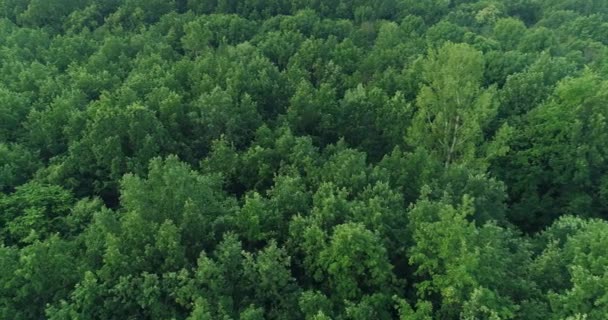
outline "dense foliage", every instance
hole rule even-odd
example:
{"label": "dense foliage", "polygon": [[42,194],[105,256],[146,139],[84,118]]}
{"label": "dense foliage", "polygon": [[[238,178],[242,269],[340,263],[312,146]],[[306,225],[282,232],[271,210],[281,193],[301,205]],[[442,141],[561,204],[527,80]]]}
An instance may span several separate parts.
{"label": "dense foliage", "polygon": [[271,0],[0,0],[0,319],[308,319],[606,319],[608,315],[608,221],[608,154],[608,2],[603,0]]}

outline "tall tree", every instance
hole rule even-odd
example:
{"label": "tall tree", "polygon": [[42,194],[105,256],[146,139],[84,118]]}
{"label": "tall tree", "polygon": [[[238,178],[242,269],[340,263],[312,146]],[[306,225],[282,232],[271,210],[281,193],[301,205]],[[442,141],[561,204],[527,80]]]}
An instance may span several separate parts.
{"label": "tall tree", "polygon": [[443,162],[446,167],[454,163],[475,162],[476,148],[484,140],[483,130],[496,112],[493,88],[486,89],[481,87],[484,70],[484,59],[482,53],[465,44],[458,44],[448,43],[437,50],[430,50],[424,62],[424,67],[423,71],[424,83],[417,97],[417,108],[412,125],[407,135],[407,139],[410,144],[416,146],[423,146],[432,152]]}

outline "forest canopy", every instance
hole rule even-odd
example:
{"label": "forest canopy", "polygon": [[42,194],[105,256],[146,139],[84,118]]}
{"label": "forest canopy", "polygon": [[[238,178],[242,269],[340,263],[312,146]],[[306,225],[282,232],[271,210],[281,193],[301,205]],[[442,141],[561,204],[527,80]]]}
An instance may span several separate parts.
{"label": "forest canopy", "polygon": [[0,0],[0,319],[128,319],[225,320],[510,319],[608,319],[608,1],[600,0],[109,0]]}

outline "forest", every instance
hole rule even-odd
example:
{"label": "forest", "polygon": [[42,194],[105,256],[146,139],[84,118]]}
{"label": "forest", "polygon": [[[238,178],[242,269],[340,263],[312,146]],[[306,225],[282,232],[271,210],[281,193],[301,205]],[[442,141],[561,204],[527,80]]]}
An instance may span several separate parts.
{"label": "forest", "polygon": [[608,0],[0,0],[0,319],[331,320],[382,320],[481,319],[608,320]]}

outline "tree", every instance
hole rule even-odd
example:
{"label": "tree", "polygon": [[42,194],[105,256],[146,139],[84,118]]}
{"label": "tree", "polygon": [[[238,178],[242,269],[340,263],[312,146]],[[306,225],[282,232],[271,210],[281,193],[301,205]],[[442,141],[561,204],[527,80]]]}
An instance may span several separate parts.
{"label": "tree", "polygon": [[526,32],[526,28],[523,22],[519,20],[511,18],[505,18],[497,21],[494,27],[494,33],[496,38],[500,43],[506,50],[511,50],[516,49],[521,38]]}
{"label": "tree", "polygon": [[18,144],[8,144],[0,143],[0,191],[6,192],[10,192],[30,179],[36,170],[41,167],[41,163],[31,151]]}
{"label": "tree", "polygon": [[391,267],[387,257],[387,252],[376,235],[359,224],[347,223],[336,227],[328,245],[320,254],[320,261],[328,275],[329,286],[337,302],[348,300],[359,300],[366,293],[382,292],[391,288],[393,277]]}
{"label": "tree", "polygon": [[558,317],[567,318],[579,316],[590,319],[600,319],[606,311],[606,305],[602,302],[606,296],[606,273],[601,261],[606,257],[606,240],[605,231],[607,227],[606,221],[596,220],[585,220],[573,217],[563,217],[558,220],[540,235],[546,246],[545,250],[535,260],[533,266],[534,274],[543,291],[547,292],[551,310]]}
{"label": "tree", "polygon": [[211,40],[212,34],[208,27],[199,20],[194,21],[190,22],[184,26],[184,31],[185,35],[181,38],[182,45],[184,48],[196,56],[201,52],[209,48]]}
{"label": "tree", "polygon": [[73,137],[69,133],[77,127],[82,116],[82,111],[88,103],[85,94],[78,90],[63,93],[61,96],[55,98],[48,108],[41,110],[34,109],[28,114],[28,118],[24,125],[28,132],[27,139],[27,143],[31,148],[39,150],[40,157],[46,161],[55,156],[65,154],[68,149],[68,144]]}
{"label": "tree", "polygon": [[437,296],[436,303],[444,316],[457,315],[472,290],[477,286],[477,282],[472,273],[477,267],[479,258],[473,248],[468,247],[473,243],[476,231],[474,225],[466,220],[466,217],[472,213],[470,199],[465,198],[465,201],[459,209],[442,203],[434,203],[427,200],[419,201],[410,211],[410,227],[415,245],[409,249],[410,263],[416,266],[416,275],[424,278],[417,282],[417,291],[419,297],[428,299]]}
{"label": "tree", "polygon": [[24,121],[27,114],[30,111],[28,107],[29,101],[27,95],[11,91],[3,87],[0,91],[0,141],[15,141],[16,136],[19,136],[20,128],[20,124]]}
{"label": "tree", "polygon": [[[549,224],[561,213],[588,215],[601,214],[606,210],[601,196],[605,180],[602,160],[606,152],[604,142],[607,138],[603,129],[606,125],[604,110],[599,106],[606,93],[606,83],[590,71],[580,77],[563,81],[559,84],[554,93],[554,97],[541,106],[529,112],[524,123],[512,142],[512,151],[497,159],[504,167],[498,171],[509,187],[513,204],[511,211],[511,219],[529,231]],[[530,212],[535,218],[531,219]]]}
{"label": "tree", "polygon": [[89,115],[81,138],[71,142],[69,155],[58,164],[50,169],[54,171],[49,180],[74,188],[78,195],[93,192],[100,195],[111,205],[116,205],[119,181],[125,173],[130,172],[141,174],[145,173],[149,161],[157,154],[170,150],[172,143],[166,130],[155,116],[154,112],[139,104],[133,104],[123,109],[114,107],[109,105],[113,99],[109,98],[95,107],[88,110]]}
{"label": "tree", "polygon": [[85,7],[89,4],[89,1],[59,0],[46,1],[34,0],[30,0],[27,6],[27,9],[18,16],[19,21],[27,25],[43,27],[44,26],[59,29],[61,28],[64,21],[70,13],[80,8]]}
{"label": "tree", "polygon": [[483,139],[483,130],[495,113],[494,90],[481,88],[484,64],[483,55],[466,44],[454,44],[448,43],[438,50],[431,50],[426,58],[424,66],[424,84],[417,98],[417,108],[412,125],[406,138],[410,144],[423,146],[436,155],[447,167],[453,163],[474,162],[476,157],[476,148]]}
{"label": "tree", "polygon": [[224,91],[217,87],[209,93],[202,95],[194,104],[191,112],[187,115],[193,123],[194,131],[195,135],[199,141],[194,141],[199,148],[208,149],[211,142],[222,137],[235,144],[236,147],[241,148],[245,147],[252,140],[256,129],[262,124],[262,120],[257,108],[256,104],[247,93],[239,101],[235,101],[229,92]]}
{"label": "tree", "polygon": [[13,250],[5,247],[0,247],[3,267],[11,269],[3,269],[3,273],[11,276],[3,279],[3,286],[0,292],[0,313],[14,319],[24,319],[43,318],[45,308],[50,304],[55,304],[62,298],[66,297],[73,289],[79,278],[82,271],[82,265],[78,259],[76,243],[65,241],[56,236],[52,236],[45,241],[35,241],[18,252],[15,257]]}
{"label": "tree", "polygon": [[66,220],[75,201],[72,194],[68,191],[58,186],[41,184],[32,181],[17,188],[15,192],[7,196],[0,196],[0,209],[3,213],[0,223],[1,232],[3,243],[11,245],[27,245],[45,239],[57,233],[66,237],[70,231]]}
{"label": "tree", "polygon": [[305,291],[301,293],[299,300],[299,306],[302,312],[307,320],[312,319],[316,319],[323,316],[327,317],[326,315],[331,313],[332,305],[328,298],[323,293],[316,291]]}
{"label": "tree", "polygon": [[244,271],[246,276],[254,289],[254,301],[255,305],[261,306],[267,319],[295,319],[299,317],[296,311],[291,309],[297,302],[299,294],[299,289],[290,271],[291,261],[285,249],[277,247],[275,241],[271,241],[263,250],[259,251],[253,255],[247,255],[244,264]]}
{"label": "tree", "polygon": [[297,134],[307,134],[312,136],[316,136],[321,143],[326,144],[335,139],[336,134],[332,127],[332,121],[337,118],[336,94],[335,89],[326,84],[321,84],[320,88],[316,89],[307,81],[303,81],[298,84],[294,94],[290,99],[290,103],[285,116],[292,131]]}
{"label": "tree", "polygon": [[509,298],[514,297],[524,300],[524,296],[531,293],[530,287],[522,287],[519,281],[513,280],[507,284],[496,280],[503,279],[509,274],[523,275],[527,271],[521,267],[529,258],[529,253],[524,245],[514,240],[513,234],[492,224],[486,224],[480,229],[466,219],[473,213],[472,199],[465,195],[460,205],[454,206],[444,200],[430,201],[423,196],[409,211],[410,220],[409,227],[412,233],[414,244],[409,250],[410,263],[416,267],[415,275],[419,277],[415,286],[419,298],[428,299],[436,306],[438,316],[451,317],[459,315],[466,318],[488,317],[515,318],[519,307],[516,302]]}
{"label": "tree", "polygon": [[132,175],[125,176],[121,183],[121,205],[127,211],[135,213],[140,219],[159,224],[163,223],[168,220],[174,222],[181,234],[182,240],[188,249],[190,259],[196,257],[204,247],[209,248],[222,236],[226,222],[224,218],[228,212],[235,210],[235,204],[233,200],[225,195],[221,189],[221,180],[215,175],[201,175],[194,171],[186,164],[179,161],[174,155],[164,160],[157,158],[150,162],[148,175],[145,179]]}

